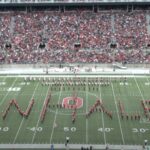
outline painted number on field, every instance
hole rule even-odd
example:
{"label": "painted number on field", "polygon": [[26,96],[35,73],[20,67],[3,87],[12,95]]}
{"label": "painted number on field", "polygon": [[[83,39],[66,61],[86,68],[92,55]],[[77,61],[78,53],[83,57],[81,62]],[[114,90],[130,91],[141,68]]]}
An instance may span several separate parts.
{"label": "painted number on field", "polygon": [[9,131],[9,127],[0,127],[0,132],[8,132]]}
{"label": "painted number on field", "polygon": [[34,132],[36,131],[39,132],[40,132],[44,129],[41,127],[34,127],[30,128],[26,128]]}
{"label": "painted number on field", "polygon": [[110,132],[115,128],[98,128],[98,131],[101,132]]}
{"label": "painted number on field", "polygon": [[20,85],[29,85],[31,83],[29,82],[21,82]]}
{"label": "painted number on field", "polygon": [[120,85],[128,85],[128,82],[120,82]]}
{"label": "painted number on field", "polygon": [[150,85],[150,82],[146,82],[145,85]]}
{"label": "painted number on field", "polygon": [[6,90],[8,91],[20,91],[21,88],[19,87],[15,87],[11,88],[11,87]]}
{"label": "painted number on field", "polygon": [[136,128],[132,128],[132,132],[137,133],[144,133],[148,131],[150,130],[146,128],[138,128],[140,129]]}
{"label": "painted number on field", "polygon": [[150,120],[147,118],[141,118],[140,121],[140,123],[150,124]]}
{"label": "painted number on field", "polygon": [[0,85],[5,85],[7,83],[5,82],[0,82]]}
{"label": "painted number on field", "polygon": [[68,127],[64,127],[64,131],[67,132],[72,131],[70,132],[75,132],[76,131],[76,127],[69,127],[71,128]]}

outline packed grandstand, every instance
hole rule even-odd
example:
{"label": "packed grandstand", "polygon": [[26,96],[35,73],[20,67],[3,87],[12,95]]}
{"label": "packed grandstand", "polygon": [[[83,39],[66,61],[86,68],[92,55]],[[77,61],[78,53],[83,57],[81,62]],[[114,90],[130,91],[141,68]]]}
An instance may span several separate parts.
{"label": "packed grandstand", "polygon": [[[94,0],[103,2],[101,3],[84,5],[74,4],[70,5],[70,2],[79,0],[58,0],[61,4],[54,0],[42,0],[48,2],[44,5],[40,4],[41,0],[0,0],[0,114],[0,149],[31,150],[29,149],[52,150],[56,149],[61,150],[101,150],[146,150],[150,149],[150,85],[150,5],[135,5],[127,3],[128,0],[123,4],[123,0],[118,4],[110,5],[112,4],[105,5],[101,4],[111,0]],[[88,3],[92,0],[82,0]]]}
{"label": "packed grandstand", "polygon": [[[2,50],[0,52],[0,63],[35,63],[39,62],[44,63],[53,63],[57,62],[72,63],[77,62],[112,63],[113,61],[127,63],[150,63],[150,55],[148,49],[150,45],[150,10],[139,9],[133,10],[130,12],[126,10],[122,9],[98,9],[96,12],[92,10],[81,8],[83,9],[76,9],[60,11],[61,10],[41,11],[9,11],[10,10],[0,12],[0,29],[1,27],[0,36],[0,46]],[[111,45],[115,45],[114,47]]]}

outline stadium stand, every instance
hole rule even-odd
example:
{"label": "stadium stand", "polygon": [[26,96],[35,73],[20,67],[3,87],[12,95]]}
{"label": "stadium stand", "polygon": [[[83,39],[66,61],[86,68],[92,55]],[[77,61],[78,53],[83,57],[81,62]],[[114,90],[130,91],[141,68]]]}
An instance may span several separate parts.
{"label": "stadium stand", "polygon": [[[100,10],[96,13],[85,9],[83,10],[75,10],[62,12],[58,11],[36,11],[28,13],[29,12],[10,11],[12,12],[1,12],[0,19],[0,26],[1,30],[0,35],[1,35],[0,42],[1,49],[0,54],[0,63],[35,63],[39,62],[43,63],[62,62],[69,63],[80,62],[111,63],[114,61],[118,62],[133,63],[149,63],[150,59],[149,53],[145,52],[145,50],[149,45],[150,37],[148,31],[149,25],[147,19],[148,12],[143,10],[136,10],[131,13],[125,10],[116,10],[114,11],[110,10],[104,11]],[[115,47],[111,47],[111,44],[115,44]]]}

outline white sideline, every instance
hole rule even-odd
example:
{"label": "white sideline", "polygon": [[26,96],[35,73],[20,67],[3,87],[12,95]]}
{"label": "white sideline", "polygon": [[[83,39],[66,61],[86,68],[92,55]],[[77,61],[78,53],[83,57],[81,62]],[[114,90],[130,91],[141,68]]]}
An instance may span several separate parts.
{"label": "white sideline", "polygon": [[[16,149],[14,150],[19,149],[17,150],[24,149],[29,149],[27,150],[34,149],[50,149],[51,144],[1,144],[0,147],[0,149],[4,150],[5,149],[11,149],[9,150]],[[106,149],[106,145],[89,144],[88,144],[68,144],[69,149],[77,149],[75,150],[79,149],[80,150],[82,146],[83,147],[87,147],[85,148],[92,146],[93,149],[96,150],[102,150]],[[139,145],[109,145],[109,149],[114,150],[124,150],[122,149],[127,150],[143,150],[143,147]],[[58,150],[65,149],[66,149],[65,144],[54,144],[54,149],[60,149]]]}
{"label": "white sideline", "polygon": [[[98,74],[96,75],[101,74],[132,74],[132,71],[135,74],[148,74],[150,73],[150,69],[145,67],[145,66],[138,68],[130,68],[132,67],[125,69],[117,69],[114,71],[113,72],[113,67],[103,66],[105,67],[99,67],[95,68],[94,65],[90,67],[75,67],[76,71],[75,73],[78,75],[79,74]],[[14,67],[10,68],[10,67],[8,68],[1,68],[0,70],[0,74],[3,75],[7,74],[11,75],[16,74],[14,75],[29,74],[41,74],[43,75],[47,73],[43,70],[44,68],[45,67],[41,68],[25,67],[24,68]],[[51,74],[63,74],[67,75],[70,74],[74,75],[74,68],[71,72],[69,67],[60,68],[56,67],[51,67],[49,68],[48,69],[48,73]],[[86,70],[90,68],[92,71],[89,72]]]}
{"label": "white sideline", "polygon": [[[80,74],[76,75],[76,78],[77,77],[84,78],[86,77],[91,78],[96,77],[94,78],[99,77],[111,77],[118,78],[123,77],[130,78],[134,78],[135,75],[137,79],[138,78],[145,78],[145,74],[144,73],[139,75],[140,74],[136,74],[132,75],[134,74],[126,75],[127,74],[123,75],[114,75],[107,73],[109,74],[104,75],[100,74],[96,75],[89,75],[85,74],[87,75],[82,75]],[[18,76],[17,77],[17,78],[32,77],[38,77],[36,78],[42,77],[40,78],[44,77],[47,78],[45,77],[59,78],[61,77],[64,78],[62,77],[66,78],[64,77],[71,78],[69,77],[74,78],[75,76],[75,75],[64,75],[60,74],[54,75],[35,75],[31,74],[33,75],[8,75],[7,78],[10,78]],[[1,76],[0,77],[0,78],[4,78],[5,76],[3,75]],[[148,74],[149,76],[150,78],[150,74]]]}

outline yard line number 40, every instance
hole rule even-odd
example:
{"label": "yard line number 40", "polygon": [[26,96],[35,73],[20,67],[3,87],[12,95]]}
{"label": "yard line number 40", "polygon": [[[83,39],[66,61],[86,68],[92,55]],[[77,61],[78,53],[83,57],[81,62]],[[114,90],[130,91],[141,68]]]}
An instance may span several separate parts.
{"label": "yard line number 40", "polygon": [[98,131],[101,132],[110,132],[115,128],[98,128]]}

